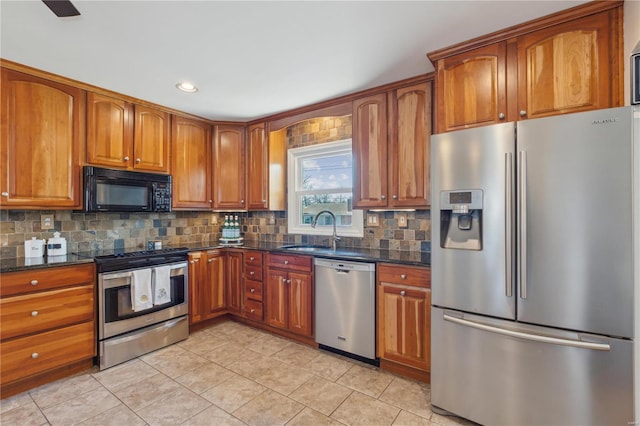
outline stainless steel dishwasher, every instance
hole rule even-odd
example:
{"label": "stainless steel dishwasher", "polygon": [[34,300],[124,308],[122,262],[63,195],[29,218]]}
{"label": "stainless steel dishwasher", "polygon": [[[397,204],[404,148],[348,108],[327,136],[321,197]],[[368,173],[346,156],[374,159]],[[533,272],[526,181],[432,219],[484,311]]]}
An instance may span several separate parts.
{"label": "stainless steel dishwasher", "polygon": [[349,355],[370,363],[375,363],[375,263],[368,263],[315,258],[315,311],[316,341],[321,348]]}

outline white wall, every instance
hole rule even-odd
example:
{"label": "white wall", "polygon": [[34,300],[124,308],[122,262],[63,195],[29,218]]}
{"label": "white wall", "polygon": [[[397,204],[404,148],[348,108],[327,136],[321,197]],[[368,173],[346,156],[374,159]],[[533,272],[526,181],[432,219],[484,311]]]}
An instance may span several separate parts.
{"label": "white wall", "polygon": [[625,86],[624,93],[625,105],[630,105],[630,77],[629,72],[630,60],[629,60],[631,52],[640,41],[640,0],[626,0],[624,4],[624,20],[623,24],[624,32],[624,82]]}

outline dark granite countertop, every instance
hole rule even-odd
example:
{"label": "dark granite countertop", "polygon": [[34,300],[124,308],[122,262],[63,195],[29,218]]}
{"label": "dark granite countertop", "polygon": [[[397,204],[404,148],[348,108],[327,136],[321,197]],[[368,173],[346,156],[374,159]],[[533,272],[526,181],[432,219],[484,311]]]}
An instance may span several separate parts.
{"label": "dark granite countertop", "polygon": [[[339,247],[335,252],[328,249],[320,252],[303,252],[281,248],[282,245],[290,245],[285,243],[246,241],[242,246],[224,246],[217,243],[209,243],[203,242],[180,245],[180,247],[186,247],[191,251],[196,251],[222,248],[227,249],[250,249],[264,251],[304,255],[323,258],[370,262],[383,262],[421,266],[430,266],[430,252],[418,252],[370,249],[350,247]],[[0,273],[4,273],[23,270],[65,266],[93,262],[93,256],[99,253],[88,253],[69,254],[65,256],[46,256],[42,258],[7,258],[0,259]]]}

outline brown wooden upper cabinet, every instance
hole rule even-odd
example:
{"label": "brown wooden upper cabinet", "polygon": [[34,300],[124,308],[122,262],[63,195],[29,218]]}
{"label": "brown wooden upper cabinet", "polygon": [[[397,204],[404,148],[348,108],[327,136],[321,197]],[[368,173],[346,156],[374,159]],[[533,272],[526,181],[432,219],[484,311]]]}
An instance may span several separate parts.
{"label": "brown wooden upper cabinet", "polygon": [[247,148],[247,210],[284,210],[286,199],[286,130],[268,133],[265,122],[249,125],[247,133],[248,137]]}
{"label": "brown wooden upper cabinet", "polygon": [[0,203],[2,208],[49,209],[73,209],[81,207],[81,166],[84,155],[85,90],[15,71],[2,68],[0,156]]}
{"label": "brown wooden upper cabinet", "polygon": [[120,99],[95,93],[88,93],[87,128],[87,163],[105,167],[165,173],[169,173],[170,114],[157,109],[140,105],[135,105]]}
{"label": "brown wooden upper cabinet", "polygon": [[245,127],[241,125],[215,125],[213,160],[214,164],[213,173],[213,186],[214,190],[213,209],[229,209],[246,210],[245,189]]}
{"label": "brown wooden upper cabinet", "polygon": [[609,2],[592,2],[429,54],[436,69],[436,129],[437,133],[496,123],[619,106],[623,103],[622,64],[622,1]]}
{"label": "brown wooden upper cabinet", "polygon": [[173,116],[172,120],[171,153],[171,166],[173,193],[173,209],[181,209],[198,210],[202,209],[209,210],[213,207],[212,186],[212,126],[207,122]]}
{"label": "brown wooden upper cabinet", "polygon": [[431,81],[426,81],[353,101],[353,131],[352,140],[354,156],[354,208],[424,208],[430,205],[429,180],[429,139],[431,132]]}

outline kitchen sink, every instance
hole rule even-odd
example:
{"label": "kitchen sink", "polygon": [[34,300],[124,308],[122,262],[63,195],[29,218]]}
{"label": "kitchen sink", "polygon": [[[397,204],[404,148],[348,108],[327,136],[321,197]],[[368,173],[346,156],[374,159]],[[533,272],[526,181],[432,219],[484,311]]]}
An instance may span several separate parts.
{"label": "kitchen sink", "polygon": [[305,245],[284,245],[279,247],[281,249],[304,252],[311,252],[309,253],[318,252],[325,253],[334,251],[331,248],[323,246]]}

